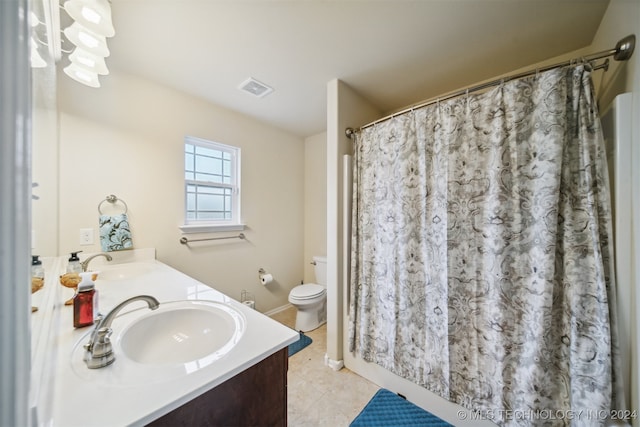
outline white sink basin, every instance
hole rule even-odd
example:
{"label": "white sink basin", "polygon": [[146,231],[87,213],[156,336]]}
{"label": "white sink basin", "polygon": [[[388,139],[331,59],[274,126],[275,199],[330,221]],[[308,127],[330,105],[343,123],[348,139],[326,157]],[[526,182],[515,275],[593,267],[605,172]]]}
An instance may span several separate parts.
{"label": "white sink basin", "polygon": [[135,262],[133,263],[129,263],[110,265],[105,265],[99,268],[99,272],[97,280],[106,280],[110,281],[129,280],[140,277],[153,271],[155,266],[153,264],[141,262]]}
{"label": "white sink basin", "polygon": [[245,332],[245,317],[240,311],[225,303],[201,300],[184,300],[186,301],[161,302],[158,308],[152,311],[145,306],[117,316],[113,321],[111,338],[115,360],[111,365],[96,369],[89,369],[83,360],[84,352],[83,345],[89,340],[93,327],[75,344],[71,356],[72,370],[80,377],[86,380],[114,386],[124,386],[164,382],[192,373],[213,364],[235,348]]}
{"label": "white sink basin", "polygon": [[210,361],[220,358],[236,344],[243,331],[242,318],[236,310],[227,305],[197,301],[187,301],[174,303],[161,303],[159,308],[135,320],[119,334],[119,342],[123,355],[136,362],[144,364],[171,364],[191,362],[203,359]]}

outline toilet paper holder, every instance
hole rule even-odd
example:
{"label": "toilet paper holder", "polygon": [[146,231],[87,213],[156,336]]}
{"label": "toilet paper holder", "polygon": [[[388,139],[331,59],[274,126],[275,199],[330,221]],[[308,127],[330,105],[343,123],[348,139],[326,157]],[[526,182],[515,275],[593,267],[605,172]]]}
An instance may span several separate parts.
{"label": "toilet paper holder", "polygon": [[273,277],[271,274],[267,273],[265,269],[263,268],[259,268],[258,272],[259,276],[259,281],[260,281],[262,285],[266,285],[272,282],[273,281]]}
{"label": "toilet paper holder", "polygon": [[253,294],[251,293],[246,290],[242,290],[241,293],[241,303],[251,308],[255,309],[255,300]]}

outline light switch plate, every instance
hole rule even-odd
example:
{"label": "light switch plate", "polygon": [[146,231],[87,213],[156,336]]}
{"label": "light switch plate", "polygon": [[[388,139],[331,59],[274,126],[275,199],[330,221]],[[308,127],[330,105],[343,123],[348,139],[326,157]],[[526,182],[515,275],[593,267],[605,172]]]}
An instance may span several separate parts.
{"label": "light switch plate", "polygon": [[94,232],[92,228],[82,228],[84,229],[80,229],[80,245],[92,245],[94,242]]}

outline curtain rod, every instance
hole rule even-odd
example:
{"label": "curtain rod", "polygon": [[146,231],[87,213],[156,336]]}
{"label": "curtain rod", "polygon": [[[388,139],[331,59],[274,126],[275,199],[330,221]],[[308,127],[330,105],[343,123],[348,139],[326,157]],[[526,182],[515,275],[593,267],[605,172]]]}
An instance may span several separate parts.
{"label": "curtain rod", "polygon": [[[557,68],[565,67],[573,64],[577,61],[594,61],[612,56],[617,61],[626,61],[632,56],[635,46],[635,35],[629,35],[618,41],[615,48],[568,61],[530,70],[520,73],[511,75],[485,83],[452,92],[436,98],[431,98],[397,112],[376,120],[359,128],[358,131],[348,127],[345,131],[346,136],[350,138],[356,132],[414,110],[434,103],[451,99],[466,94],[479,91],[508,81],[526,77]],[[608,58],[606,62],[595,67],[593,70],[603,68],[608,69]]]}

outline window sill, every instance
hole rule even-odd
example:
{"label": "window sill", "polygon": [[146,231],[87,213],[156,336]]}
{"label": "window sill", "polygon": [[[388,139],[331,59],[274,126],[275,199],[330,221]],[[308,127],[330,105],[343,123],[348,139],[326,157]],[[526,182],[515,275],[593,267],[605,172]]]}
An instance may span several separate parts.
{"label": "window sill", "polygon": [[201,224],[197,225],[191,224],[189,225],[183,225],[179,227],[183,234],[202,233],[213,233],[218,232],[237,231],[241,231],[246,228],[246,224]]}

